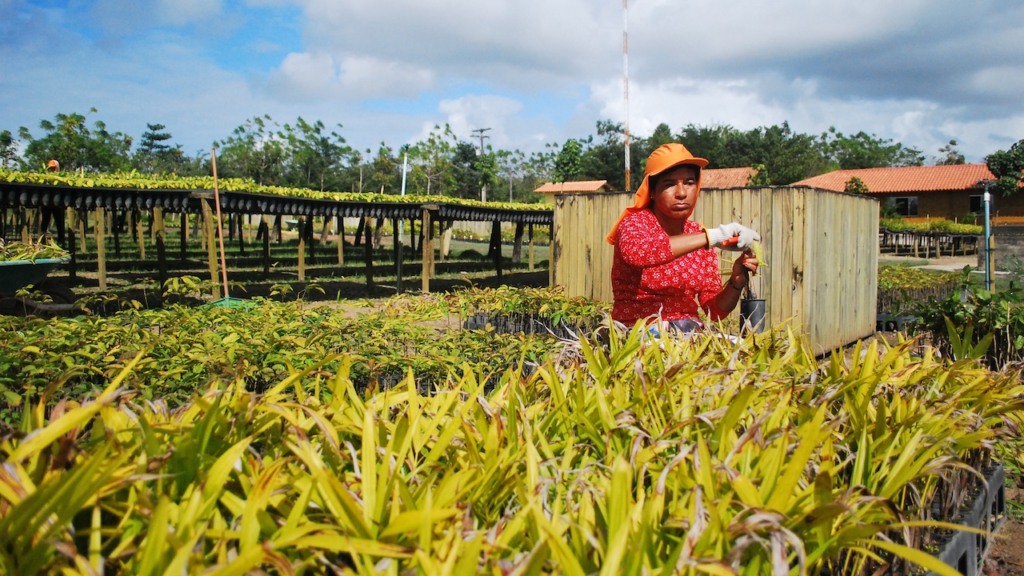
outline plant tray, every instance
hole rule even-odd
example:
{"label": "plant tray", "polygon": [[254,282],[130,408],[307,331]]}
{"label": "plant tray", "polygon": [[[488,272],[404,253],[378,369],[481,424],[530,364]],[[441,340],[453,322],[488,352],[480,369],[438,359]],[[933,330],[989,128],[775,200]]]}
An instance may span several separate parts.
{"label": "plant tray", "polygon": [[918,318],[912,315],[896,315],[888,313],[878,313],[876,317],[876,332],[906,332],[908,327]]}
{"label": "plant tray", "polygon": [[38,282],[59,266],[68,261],[64,259],[38,259],[34,261],[26,260],[0,261],[0,295],[12,296],[20,289]]}
{"label": "plant tray", "polygon": [[[963,525],[988,531],[989,536],[995,532],[1006,518],[1005,485],[1005,472],[1002,465],[998,465],[986,473],[982,489],[970,506],[964,518]],[[990,538],[986,535],[957,531],[936,555],[939,559],[956,569],[965,576],[981,576],[983,564],[990,547]],[[929,572],[927,576],[935,576],[935,572]]]}

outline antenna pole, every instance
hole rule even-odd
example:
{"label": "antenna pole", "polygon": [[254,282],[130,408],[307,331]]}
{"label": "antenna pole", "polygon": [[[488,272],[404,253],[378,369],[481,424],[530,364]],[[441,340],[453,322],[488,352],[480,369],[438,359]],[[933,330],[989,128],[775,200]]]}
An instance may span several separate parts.
{"label": "antenna pole", "polygon": [[624,88],[625,124],[624,141],[625,184],[626,192],[631,191],[631,172],[630,149],[629,100],[628,46],[628,0],[623,0],[623,54]]}

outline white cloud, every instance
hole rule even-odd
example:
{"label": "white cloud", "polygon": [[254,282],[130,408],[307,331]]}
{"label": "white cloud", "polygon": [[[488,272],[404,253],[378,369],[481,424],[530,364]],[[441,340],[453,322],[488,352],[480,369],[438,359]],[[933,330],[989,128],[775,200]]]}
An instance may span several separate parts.
{"label": "white cloud", "polygon": [[[472,128],[491,127],[489,144],[531,152],[549,143],[593,134],[597,120],[624,121],[621,2],[524,0],[513,2],[382,0],[244,0],[237,2],[99,0],[95,2],[41,5],[23,0],[0,2],[0,130],[35,124],[60,112],[84,112],[94,105],[111,128],[138,136],[147,122],[163,122],[187,150],[225,136],[249,117],[266,114],[283,123],[300,116],[344,125],[343,135],[354,145],[402,144],[438,124],[450,123],[460,139],[470,140]],[[1024,81],[1019,55],[1024,52],[1024,8],[995,2],[845,0],[829,3],[802,0],[714,2],[710,0],[634,0],[629,6],[630,123],[633,134],[643,137],[662,121],[676,131],[688,124],[727,124],[744,130],[788,121],[795,131],[816,134],[832,126],[848,134],[863,130],[932,153],[953,137],[970,160],[1007,146],[1024,136],[1019,101]]]}
{"label": "white cloud", "polygon": [[308,100],[331,99],[340,94],[339,70],[332,57],[324,53],[292,53],[287,55],[279,68],[271,72],[268,83],[273,94],[282,101],[293,100]]}
{"label": "white cloud", "polygon": [[514,129],[518,116],[522,110],[522,104],[516,100],[496,95],[468,95],[460,98],[440,101],[438,110],[446,119],[440,124],[447,123],[455,134],[462,140],[471,141],[479,147],[479,140],[472,135],[474,130],[486,129],[484,145],[497,148],[514,147],[510,133]]}
{"label": "white cloud", "polygon": [[350,56],[343,59],[341,67],[342,71],[341,84],[347,98],[356,99],[383,98],[411,98],[434,85],[434,72],[428,69],[394,60],[387,60],[364,56]]}
{"label": "white cloud", "polygon": [[528,87],[539,79],[546,83],[580,80],[580,73],[617,65],[621,28],[614,25],[608,28],[604,13],[616,14],[619,8],[594,9],[595,4],[586,0],[569,0],[553,3],[542,0],[522,0],[518,2],[479,2],[475,0],[448,0],[443,6],[412,0],[357,0],[341,3],[330,0],[306,0],[307,38],[311,46],[340,55],[357,55],[389,61],[402,60],[418,68],[428,67],[442,74],[466,81],[488,82],[500,86]]}

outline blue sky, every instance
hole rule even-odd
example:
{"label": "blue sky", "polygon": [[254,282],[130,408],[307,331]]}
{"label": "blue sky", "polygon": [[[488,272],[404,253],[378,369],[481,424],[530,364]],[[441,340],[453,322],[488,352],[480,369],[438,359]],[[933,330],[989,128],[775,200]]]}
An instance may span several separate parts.
{"label": "blue sky", "polygon": [[61,113],[84,113],[137,139],[150,123],[161,123],[189,154],[205,151],[248,119],[266,114],[279,124],[321,120],[358,148],[396,147],[423,139],[435,125],[449,124],[460,139],[473,141],[473,129],[488,128],[488,145],[530,152],[572,138],[594,135],[599,119],[627,123],[635,136],[648,136],[660,122],[677,131],[687,125],[729,125],[744,130],[788,121],[795,131],[816,134],[834,126],[845,134],[862,131],[920,149],[930,161],[951,138],[974,163],[1024,137],[1024,3],[1001,0],[872,0],[824,2],[809,0],[629,0],[629,108],[625,108],[623,69],[623,2],[616,0],[154,0],[46,1],[0,0],[0,128],[16,132],[21,125],[40,136],[39,122]]}

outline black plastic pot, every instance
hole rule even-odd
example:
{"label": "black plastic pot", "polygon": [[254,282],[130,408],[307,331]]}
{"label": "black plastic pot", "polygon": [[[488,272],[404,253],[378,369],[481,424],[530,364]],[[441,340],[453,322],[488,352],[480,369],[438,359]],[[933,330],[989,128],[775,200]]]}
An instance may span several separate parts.
{"label": "black plastic pot", "polygon": [[752,333],[759,333],[764,331],[765,323],[766,301],[763,299],[743,299],[740,303],[740,317],[741,333],[745,334]]}

